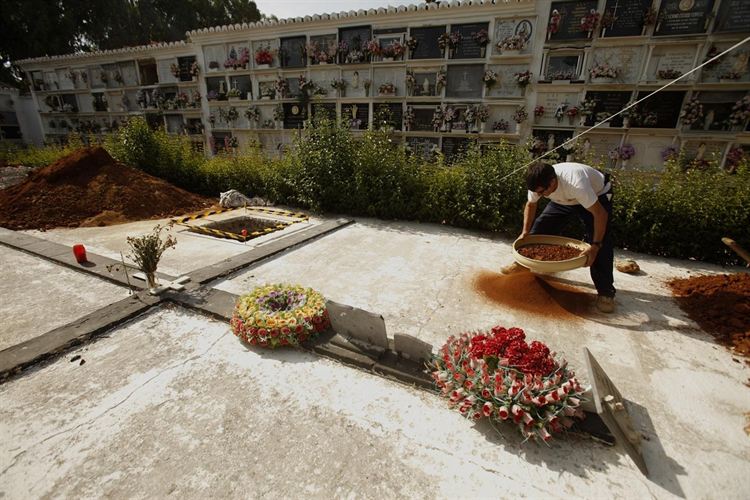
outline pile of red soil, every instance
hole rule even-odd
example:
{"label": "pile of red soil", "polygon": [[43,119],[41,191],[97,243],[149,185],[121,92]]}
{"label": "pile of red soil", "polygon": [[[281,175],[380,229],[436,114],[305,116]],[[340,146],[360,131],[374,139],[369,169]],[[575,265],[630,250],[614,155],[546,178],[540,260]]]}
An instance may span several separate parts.
{"label": "pile of red soil", "polygon": [[668,283],[681,309],[705,331],[715,336],[719,342],[731,347],[734,352],[746,357],[750,357],[750,274],[745,273],[701,276],[684,279],[674,279]]}
{"label": "pile of red soil", "polygon": [[527,258],[542,261],[561,261],[571,259],[580,256],[581,250],[573,247],[562,245],[541,244],[525,245],[518,250],[518,253]]}
{"label": "pile of red soil", "polygon": [[32,173],[27,181],[0,191],[0,226],[12,229],[47,229],[55,227],[70,227],[103,226],[140,220],[180,215],[206,208],[213,204],[210,199],[183,190],[134,168],[118,163],[102,147],[81,149],[51,164]]}
{"label": "pile of red soil", "polygon": [[588,293],[584,290],[526,271],[508,275],[499,274],[485,271],[478,274],[474,279],[474,289],[495,304],[540,316],[571,320],[589,315],[595,295]]}

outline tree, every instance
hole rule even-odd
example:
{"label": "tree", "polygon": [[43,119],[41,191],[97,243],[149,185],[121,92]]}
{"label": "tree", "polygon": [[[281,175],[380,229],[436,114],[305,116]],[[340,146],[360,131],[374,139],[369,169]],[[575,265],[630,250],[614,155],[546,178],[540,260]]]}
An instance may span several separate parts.
{"label": "tree", "polygon": [[154,42],[170,42],[184,39],[187,31],[212,26],[259,21],[262,16],[253,0],[55,0],[4,0],[0,22],[0,81],[17,86],[19,82],[19,71],[11,62],[27,58],[116,48],[148,44]]}

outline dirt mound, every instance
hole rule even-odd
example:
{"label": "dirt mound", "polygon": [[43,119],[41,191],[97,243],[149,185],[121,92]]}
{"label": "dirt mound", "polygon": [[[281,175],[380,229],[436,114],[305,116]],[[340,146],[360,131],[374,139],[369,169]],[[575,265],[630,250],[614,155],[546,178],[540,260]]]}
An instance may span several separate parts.
{"label": "dirt mound", "polygon": [[668,283],[682,310],[704,330],[716,337],[718,341],[731,347],[735,353],[748,357],[750,354],[750,274],[745,273],[693,277],[684,279],[674,279]]}
{"label": "dirt mound", "polygon": [[118,163],[101,147],[80,149],[54,163],[33,172],[27,181],[0,191],[0,226],[12,229],[46,229],[54,227],[102,226],[147,219],[179,215],[203,209],[213,205],[211,200],[183,190],[134,168]]}

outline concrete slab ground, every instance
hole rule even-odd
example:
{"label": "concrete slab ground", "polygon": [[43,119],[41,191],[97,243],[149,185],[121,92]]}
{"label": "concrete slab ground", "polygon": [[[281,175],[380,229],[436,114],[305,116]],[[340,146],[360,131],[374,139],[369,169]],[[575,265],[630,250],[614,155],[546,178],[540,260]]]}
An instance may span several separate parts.
{"label": "concrete slab ground", "polygon": [[[307,354],[249,351],[233,338],[226,325],[179,309],[150,314],[85,348],[85,366],[59,359],[0,386],[0,489],[13,499],[44,496],[165,496],[171,492],[189,497],[268,496],[380,497],[470,496],[715,498],[743,498],[750,489],[750,448],[743,414],[750,409],[747,368],[700,330],[676,306],[663,282],[670,277],[741,270],[618,252],[618,256],[636,258],[644,272],[639,276],[616,273],[618,312],[613,315],[598,314],[590,307],[572,308],[556,294],[548,301],[554,316],[540,316],[490,300],[499,280],[493,270],[510,262],[510,240],[442,226],[363,220],[267,260],[216,285],[233,293],[244,293],[259,283],[283,281],[312,286],[332,300],[383,314],[390,333],[408,333],[439,347],[448,335],[498,324],[523,327],[529,338],[543,340],[570,360],[585,380],[582,346],[589,348],[626,398],[635,427],[644,435],[643,453],[651,474],[647,480],[621,451],[576,438],[554,442],[550,448],[521,442],[509,428],[499,438],[491,428],[477,427],[448,409],[441,399]],[[124,241],[126,226],[41,233],[37,236],[75,240],[84,234],[103,246]],[[592,291],[586,269],[556,275],[558,283]],[[202,254],[201,267],[216,254],[235,250],[222,249]],[[176,258],[172,275],[188,266]],[[154,226],[153,220],[142,225],[144,233]]]}
{"label": "concrete slab ground", "polygon": [[0,251],[0,298],[0,351],[40,335],[128,296],[128,290],[98,279],[91,279],[80,273],[13,249],[3,247]]}
{"label": "concrete slab ground", "polygon": [[[0,386],[0,435],[0,488],[6,498],[73,497],[142,497],[217,498],[270,496],[276,498],[323,497],[407,498],[528,496],[532,497],[635,498],[685,496],[738,498],[747,485],[747,464],[738,463],[734,474],[712,460],[714,471],[696,468],[701,457],[658,457],[666,461],[650,481],[618,450],[576,437],[556,441],[549,447],[521,442],[513,431],[498,435],[491,427],[477,426],[452,411],[438,397],[303,353],[291,351],[270,352],[249,350],[229,333],[226,325],[185,310],[169,308],[145,315],[66,357]],[[67,360],[77,354],[87,361],[83,366]]]}
{"label": "concrete slab ground", "polygon": [[[190,232],[183,226],[175,226],[172,232],[177,241],[176,247],[164,253],[160,266],[160,271],[175,276],[181,275],[264,244],[319,223],[319,219],[313,218],[309,221],[297,222],[282,230],[244,242],[222,239]],[[41,231],[23,231],[36,237],[62,244],[71,245],[82,243],[90,251],[109,258],[120,260],[120,252],[126,256],[130,250],[125,239],[129,236],[139,236],[150,232],[157,224],[166,225],[170,219],[141,221],[105,227],[79,228],[70,229],[64,228]],[[190,224],[203,224],[208,221],[218,221],[246,214],[266,219],[287,221],[294,220],[288,217],[272,215],[243,209],[212,215],[196,221]]]}

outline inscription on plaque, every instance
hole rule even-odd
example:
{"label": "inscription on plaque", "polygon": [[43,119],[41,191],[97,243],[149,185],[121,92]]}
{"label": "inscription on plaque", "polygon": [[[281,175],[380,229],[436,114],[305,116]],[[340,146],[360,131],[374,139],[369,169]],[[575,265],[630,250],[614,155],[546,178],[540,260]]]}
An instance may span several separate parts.
{"label": "inscription on plaque", "polygon": [[714,0],[663,0],[658,16],[656,28],[654,34],[658,36],[704,33],[707,27],[709,15],[713,9]]}
{"label": "inscription on plaque", "polygon": [[688,51],[671,51],[659,54],[655,54],[652,56],[654,61],[653,72],[655,78],[660,79],[658,75],[659,71],[670,70],[676,70],[685,73],[692,69],[695,56],[694,50]]}
{"label": "inscription on plaque", "polygon": [[494,54],[501,54],[502,52],[500,45],[503,41],[513,36],[523,37],[526,41],[522,52],[525,53],[531,50],[532,46],[533,23],[531,19],[523,18],[509,19],[497,18],[495,22],[494,36],[492,41],[493,51]]}
{"label": "inscription on plaque", "polygon": [[471,24],[451,25],[451,31],[460,33],[462,38],[455,51],[454,58],[458,59],[479,58],[484,57],[485,50],[474,39],[473,34],[477,33],[481,30],[488,30],[488,23],[473,23]]}
{"label": "inscription on plaque", "polygon": [[443,51],[438,44],[438,37],[446,32],[446,26],[433,26],[435,27],[417,28],[410,29],[410,36],[416,40],[417,44],[415,49],[410,56],[411,59],[443,58]]}
{"label": "inscription on plaque", "polygon": [[554,10],[557,10],[560,16],[557,32],[553,33],[549,32],[549,39],[553,41],[586,39],[590,37],[591,33],[582,30],[581,25],[581,20],[593,10],[596,11],[598,2],[597,0],[576,0],[574,1],[552,2],[550,12],[550,19]]}
{"label": "inscription on plaque", "polygon": [[[677,92],[663,91],[646,100],[640,105],[644,110],[656,113],[656,128],[676,128],[677,122],[684,98],[686,92]],[[641,99],[648,95],[648,92],[639,92],[637,99]]]}
{"label": "inscription on plaque", "polygon": [[643,31],[644,12],[651,7],[652,0],[607,0],[605,10],[604,18],[610,17],[613,21],[611,25],[607,26],[603,26],[603,36],[608,37],[631,36],[640,36]]}
{"label": "inscription on plaque", "polygon": [[723,0],[720,4],[716,23],[714,31],[721,32],[742,32],[747,31],[750,23],[750,3],[746,0]]}
{"label": "inscription on plaque", "polygon": [[446,161],[450,162],[459,158],[466,153],[467,149],[468,149],[470,140],[464,137],[443,137],[442,151],[446,158]]}
{"label": "inscription on plaque", "polygon": [[471,98],[480,98],[482,94],[482,88],[483,84],[482,79],[484,72],[483,66],[474,64],[475,65],[452,65],[448,67],[446,97]]}

